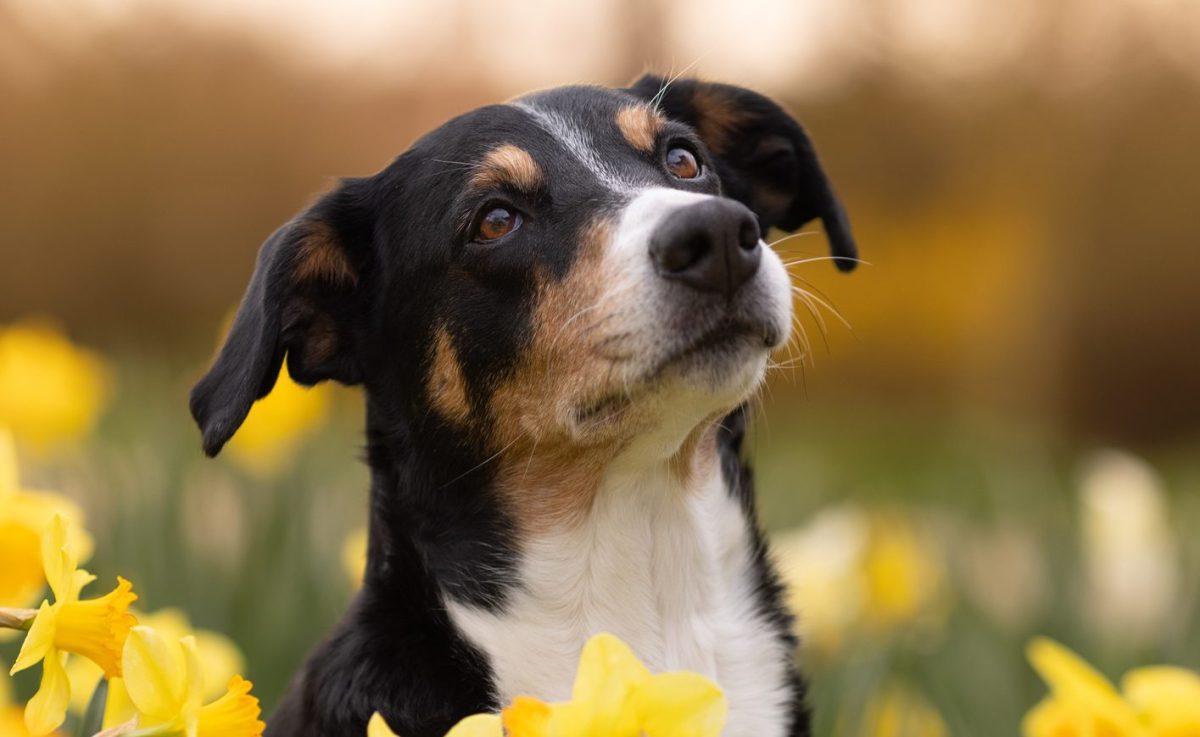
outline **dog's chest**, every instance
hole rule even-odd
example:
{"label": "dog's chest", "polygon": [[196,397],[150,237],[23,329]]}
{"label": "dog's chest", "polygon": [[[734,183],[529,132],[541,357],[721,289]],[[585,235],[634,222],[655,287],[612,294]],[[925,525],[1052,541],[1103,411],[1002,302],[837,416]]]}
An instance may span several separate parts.
{"label": "dog's chest", "polygon": [[725,736],[783,736],[791,717],[792,700],[787,665],[791,656],[778,631],[767,623],[757,608],[748,523],[739,505],[729,495],[718,471],[700,489],[679,490],[662,478],[618,478],[605,481],[589,519],[577,528],[526,542],[519,581],[501,614],[449,602],[450,617],[467,638],[489,657],[502,704],[524,694],[550,701],[568,700],[580,650],[590,635],[608,631],[625,641],[652,672],[687,670],[707,675],[722,687],[731,706]]}

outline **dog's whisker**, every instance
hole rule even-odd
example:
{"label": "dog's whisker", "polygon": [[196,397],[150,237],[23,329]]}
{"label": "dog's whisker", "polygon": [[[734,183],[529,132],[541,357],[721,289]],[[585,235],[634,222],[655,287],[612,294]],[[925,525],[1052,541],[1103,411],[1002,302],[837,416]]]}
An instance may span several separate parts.
{"label": "dog's whisker", "polygon": [[481,469],[498,458],[506,451],[514,445],[520,438],[518,436],[492,455],[473,467],[444,483],[438,489],[445,488],[467,476]]}
{"label": "dog's whisker", "polygon": [[768,248],[774,249],[780,244],[797,238],[806,237],[817,235],[816,231],[802,231],[785,235],[771,242],[766,244]]}
{"label": "dog's whisker", "polygon": [[844,261],[851,262],[858,265],[873,266],[872,263],[855,257],[837,256],[812,256],[783,262],[785,267],[789,267],[808,263],[830,261]]}
{"label": "dog's whisker", "polygon": [[816,322],[821,335],[822,341],[825,347],[826,353],[831,353],[828,338],[828,329],[825,321],[819,310],[808,294],[802,293],[797,293],[797,296],[804,305],[806,309]]}
{"label": "dog's whisker", "polygon": [[792,289],[794,293],[804,295],[808,298],[814,300],[829,311],[835,317],[849,330],[853,332],[853,327],[845,317],[831,304],[827,301],[809,291],[797,286],[793,285]]}

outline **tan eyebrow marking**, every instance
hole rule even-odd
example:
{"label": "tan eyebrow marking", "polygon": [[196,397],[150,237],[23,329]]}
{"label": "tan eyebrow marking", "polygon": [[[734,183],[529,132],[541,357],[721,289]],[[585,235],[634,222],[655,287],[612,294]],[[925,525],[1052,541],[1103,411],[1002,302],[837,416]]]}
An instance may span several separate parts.
{"label": "tan eyebrow marking", "polygon": [[650,107],[643,105],[633,105],[621,108],[616,115],[616,123],[625,139],[635,148],[647,153],[653,153],[658,134],[665,123],[664,118]]}
{"label": "tan eyebrow marking", "polygon": [[474,189],[487,189],[505,185],[529,192],[537,190],[543,183],[542,171],[533,158],[526,150],[512,144],[503,144],[489,152],[477,167],[469,182],[469,186]]}

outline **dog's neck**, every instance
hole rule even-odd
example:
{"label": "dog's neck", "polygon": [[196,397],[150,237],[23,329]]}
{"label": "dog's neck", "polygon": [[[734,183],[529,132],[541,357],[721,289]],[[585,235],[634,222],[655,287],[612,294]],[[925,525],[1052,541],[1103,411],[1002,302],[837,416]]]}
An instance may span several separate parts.
{"label": "dog's neck", "polygon": [[665,444],[661,437],[626,444],[619,452],[582,454],[570,459],[548,449],[514,453],[507,465],[493,453],[449,441],[442,428],[396,422],[381,428],[380,417],[394,416],[368,411],[368,457],[372,472],[372,517],[367,580],[389,590],[391,577],[406,564],[428,573],[426,584],[450,598],[471,606],[493,609],[502,608],[510,591],[518,585],[518,564],[544,541],[580,530],[593,530],[595,534],[622,534],[622,530],[603,526],[617,508],[626,511],[640,508],[646,515],[665,514],[672,505],[682,514],[682,505],[700,489],[718,485],[723,487],[717,421],[707,420]]}

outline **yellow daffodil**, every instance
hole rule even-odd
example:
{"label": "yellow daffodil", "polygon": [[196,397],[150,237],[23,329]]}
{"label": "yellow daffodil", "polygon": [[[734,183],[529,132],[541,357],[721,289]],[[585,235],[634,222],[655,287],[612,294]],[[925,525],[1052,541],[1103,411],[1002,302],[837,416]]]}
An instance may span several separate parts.
{"label": "yellow daffodil", "polygon": [[944,737],[950,733],[939,712],[920,695],[903,686],[892,684],[883,689],[868,701],[858,733],[864,737]]}
{"label": "yellow daffodil", "polygon": [[[606,632],[591,638],[583,648],[570,701],[549,704],[530,697],[519,697],[498,716],[487,714],[474,715],[460,721],[446,737],[719,737],[727,716],[727,703],[719,687],[696,673],[676,672],[653,675],[621,640]],[[368,737],[396,737],[378,713],[368,723]]]}
{"label": "yellow daffodil", "polygon": [[248,470],[259,475],[273,475],[286,465],[302,442],[320,425],[326,416],[330,401],[329,388],[322,386],[307,388],[296,383],[290,376],[285,364],[271,393],[254,404],[246,420],[233,437],[228,446],[232,459]]}
{"label": "yellow daffodil", "polygon": [[390,728],[380,713],[375,712],[368,723],[367,737],[399,737]]}
{"label": "yellow daffodil", "polygon": [[[169,641],[177,641],[188,635],[194,635],[202,671],[205,675],[203,697],[207,699],[215,699],[224,693],[226,683],[234,676],[245,671],[245,660],[237,646],[227,637],[219,633],[205,630],[194,630],[186,614],[181,609],[165,608],[148,615],[136,614],[139,624],[149,627]],[[81,714],[86,709],[92,693],[104,672],[90,660],[78,657],[70,657],[66,667],[72,694],[71,710]],[[111,684],[108,702],[113,705],[114,713],[123,714],[130,711],[130,707],[120,702],[127,701],[122,684]]]}
{"label": "yellow daffodil", "polygon": [[1154,666],[1132,670],[1122,678],[1122,692],[1152,737],[1197,737],[1200,733],[1200,674],[1180,668],[1167,666]]}
{"label": "yellow daffodil", "polygon": [[[264,728],[259,700],[250,693],[253,684],[238,675],[234,675],[219,698],[205,704],[203,667],[195,638],[189,635],[177,640],[168,640],[148,626],[137,626],[132,629],[126,641],[122,657],[124,676],[117,685],[125,690],[133,713],[106,713],[105,726],[110,728],[115,723],[127,722],[131,716],[136,717],[136,730],[132,733],[142,737],[260,737]],[[114,709],[111,698],[107,709]]]}
{"label": "yellow daffodil", "polygon": [[[453,727],[446,737],[502,737],[502,730],[499,717],[487,714],[468,716]],[[376,712],[368,722],[367,737],[399,737],[388,725],[380,713]]]}
{"label": "yellow daffodil", "polygon": [[[12,686],[7,667],[0,661],[0,737],[32,737],[25,724],[23,707],[15,701],[12,690]],[[55,731],[54,735],[60,734]]]}
{"label": "yellow daffodil", "polygon": [[29,737],[29,733],[25,726],[22,707],[14,701],[11,682],[7,669],[4,664],[0,662],[0,735],[7,737]]}
{"label": "yellow daffodil", "polygon": [[[652,675],[623,642],[610,634],[603,633],[593,637],[584,647],[569,702],[552,706],[552,711],[541,723],[551,728],[546,734],[561,737],[604,737],[621,735],[655,737],[718,737],[728,712],[724,696],[716,685],[699,674],[681,672]],[[506,714],[506,720],[514,720],[519,714]],[[520,716],[528,718],[528,706]]]}
{"label": "yellow daffodil", "polygon": [[110,371],[103,360],[91,352],[77,347],[56,329],[38,322],[22,322],[0,329],[0,424],[10,426],[21,440],[39,448],[44,448],[60,442],[76,440],[89,433],[111,394]]}
{"label": "yellow daffodil", "polygon": [[939,552],[906,516],[893,512],[868,513],[853,507],[839,507],[822,512],[807,527],[779,536],[774,546],[804,640],[817,655],[830,655],[857,629],[885,633],[939,623],[945,618],[947,598],[946,567]]}
{"label": "yellow daffodil", "polygon": [[939,597],[943,590],[945,573],[943,564],[936,549],[905,519],[894,513],[879,515],[874,521],[871,540],[864,563],[869,592],[867,612],[869,623],[877,627],[890,628],[908,624],[937,609]]}
{"label": "yellow daffodil", "polygon": [[0,562],[0,607],[24,607],[34,604],[45,585],[41,553],[41,535],[56,515],[62,516],[66,527],[68,540],[81,559],[86,559],[91,554],[92,540],[82,526],[83,513],[76,503],[58,494],[22,489],[19,478],[16,448],[11,433],[0,427]]}
{"label": "yellow daffodil", "polygon": [[1046,638],[1037,638],[1027,648],[1028,659],[1051,690],[1051,694],[1025,716],[1022,726],[1024,737],[1143,737],[1147,735],[1134,710],[1107,679],[1070,650]]}
{"label": "yellow daffodil", "polygon": [[121,675],[121,651],[130,627],[137,622],[126,610],[136,598],[128,581],[118,578],[117,588],[101,598],[79,600],[80,590],[95,578],[77,567],[77,559],[67,539],[65,524],[57,515],[42,540],[42,556],[45,575],[55,599],[54,604],[44,599],[33,620],[11,672],[16,673],[41,661],[43,670],[40,688],[27,705],[24,719],[29,730],[34,735],[45,735],[63,723],[70,698],[70,687],[64,666],[67,653],[73,653],[92,659],[109,678]]}

